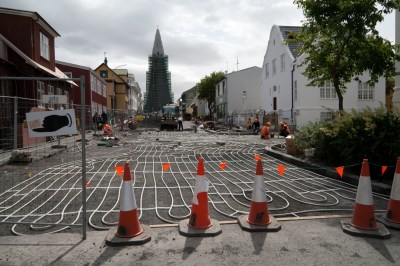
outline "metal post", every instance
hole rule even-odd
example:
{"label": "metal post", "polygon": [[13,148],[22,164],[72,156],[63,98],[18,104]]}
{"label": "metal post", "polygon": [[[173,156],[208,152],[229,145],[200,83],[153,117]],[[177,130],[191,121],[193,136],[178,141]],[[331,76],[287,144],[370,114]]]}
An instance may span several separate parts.
{"label": "metal post", "polygon": [[18,99],[17,97],[14,97],[14,120],[13,137],[13,148],[16,149],[18,148],[17,144],[18,132]]}
{"label": "metal post", "polygon": [[86,206],[86,132],[85,109],[85,81],[84,76],[80,76],[81,94],[81,119],[82,131],[81,135],[82,145],[82,239],[85,240],[86,238],[86,228],[87,222],[86,211],[87,213]]}

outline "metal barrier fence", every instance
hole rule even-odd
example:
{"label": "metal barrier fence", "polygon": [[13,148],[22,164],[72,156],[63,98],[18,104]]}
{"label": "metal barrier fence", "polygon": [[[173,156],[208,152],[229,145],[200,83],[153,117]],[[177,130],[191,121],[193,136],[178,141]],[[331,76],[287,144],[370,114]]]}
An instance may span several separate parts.
{"label": "metal barrier fence", "polygon": [[[12,224],[12,230],[14,234],[28,234],[33,231],[38,230],[48,232],[56,232],[67,228],[82,227],[82,239],[86,239],[86,190],[85,186],[86,174],[86,127],[92,123],[90,106],[52,104],[51,108],[55,110],[64,109],[71,109],[75,111],[78,133],[73,135],[34,137],[29,136],[26,114],[34,112],[45,112],[49,108],[38,100],[18,97],[0,96],[0,226],[7,224]],[[21,80],[30,82],[34,81],[49,82],[72,80],[80,82],[82,103],[85,98],[84,92],[85,88],[84,78],[76,79],[0,77],[0,80],[12,80],[15,91],[19,91],[18,85]]]}

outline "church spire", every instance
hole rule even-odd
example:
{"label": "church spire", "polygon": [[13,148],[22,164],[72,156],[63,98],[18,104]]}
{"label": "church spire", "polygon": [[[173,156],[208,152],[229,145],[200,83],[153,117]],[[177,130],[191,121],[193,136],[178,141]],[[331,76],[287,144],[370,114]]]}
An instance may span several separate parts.
{"label": "church spire", "polygon": [[163,47],[160,33],[158,27],[156,33],[153,47],[153,51],[152,54],[155,55],[160,56],[164,56],[164,51]]}

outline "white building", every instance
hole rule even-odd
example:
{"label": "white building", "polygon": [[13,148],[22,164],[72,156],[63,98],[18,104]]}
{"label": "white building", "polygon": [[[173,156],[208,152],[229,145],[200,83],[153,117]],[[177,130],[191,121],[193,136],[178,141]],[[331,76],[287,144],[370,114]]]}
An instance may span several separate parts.
{"label": "white building", "polygon": [[260,86],[259,82],[262,68],[255,66],[249,68],[233,72],[226,74],[224,79],[215,86],[216,92],[216,119],[220,122],[228,122],[233,119],[235,124],[245,125],[248,117],[255,117],[260,110],[261,103],[260,96]]}
{"label": "white building", "polygon": [[130,116],[133,116],[137,114],[142,108],[141,97],[141,89],[138,83],[135,79],[134,74],[129,73],[128,76],[127,82],[130,87],[128,105],[128,112]]}
{"label": "white building", "polygon": [[[291,32],[298,32],[301,27],[296,27],[280,26],[274,25],[271,30],[267,50],[264,57],[263,67],[260,81],[261,91],[261,107],[265,109],[266,113],[278,113],[278,121],[284,121],[293,127],[299,128],[306,125],[309,121],[320,121],[331,117],[333,112],[338,110],[338,100],[333,85],[330,81],[325,82],[325,86],[320,88],[307,86],[309,82],[302,74],[306,66],[299,66],[304,59],[304,55],[300,55],[297,51],[299,43],[284,44],[284,40],[288,38]],[[366,74],[358,77],[359,81],[354,80],[346,85],[347,87],[343,102],[344,110],[349,112],[353,109],[360,110],[367,107],[376,108],[385,103],[385,79],[381,77],[374,87],[370,86],[367,82],[370,76]]]}

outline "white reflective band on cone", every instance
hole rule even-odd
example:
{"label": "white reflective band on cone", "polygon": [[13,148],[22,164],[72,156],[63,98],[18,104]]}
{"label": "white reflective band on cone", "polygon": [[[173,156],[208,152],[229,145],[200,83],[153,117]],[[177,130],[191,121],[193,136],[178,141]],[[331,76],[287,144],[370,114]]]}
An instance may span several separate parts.
{"label": "white reflective band on cone", "polygon": [[254,182],[253,190],[252,195],[252,202],[266,202],[266,195],[265,188],[264,177],[262,176],[256,175]]}
{"label": "white reflective band on cone", "polygon": [[395,200],[400,201],[400,174],[398,174],[396,173],[394,177],[390,198]]}
{"label": "white reflective band on cone", "polygon": [[198,176],[196,177],[194,193],[192,201],[193,204],[198,205],[199,203],[198,204],[197,194],[201,192],[208,192],[208,187],[209,183],[205,177],[206,176]]}
{"label": "white reflective band on cone", "polygon": [[131,183],[131,181],[123,181],[123,185],[122,185],[120,197],[120,211],[129,211],[133,210],[137,208],[136,203],[134,196],[133,189]]}
{"label": "white reflective band on cone", "polygon": [[373,205],[373,200],[372,193],[371,182],[370,177],[360,176],[357,193],[356,199],[356,203],[357,203],[365,205]]}

